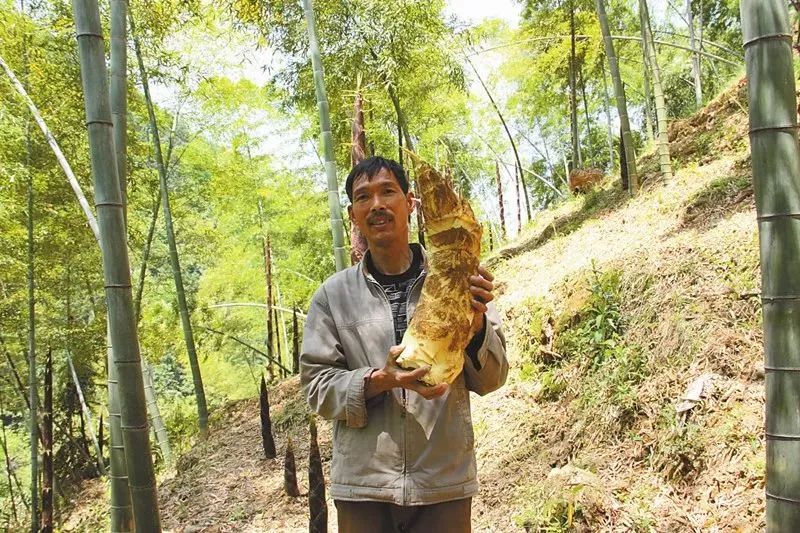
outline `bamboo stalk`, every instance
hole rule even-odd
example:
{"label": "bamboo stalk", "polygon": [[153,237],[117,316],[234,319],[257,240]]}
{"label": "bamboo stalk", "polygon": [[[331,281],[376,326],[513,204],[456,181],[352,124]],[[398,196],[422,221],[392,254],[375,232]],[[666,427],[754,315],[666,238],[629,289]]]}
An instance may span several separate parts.
{"label": "bamboo stalk", "polygon": [[583,164],[579,141],[576,84],[576,55],[575,46],[576,42],[575,35],[575,11],[574,0],[570,0],[568,5],[570,24],[570,53],[568,63],[568,70],[570,97],[570,125],[573,168],[582,168]]}
{"label": "bamboo stalk", "polygon": [[292,374],[299,374],[299,332],[298,315],[295,307],[293,310],[293,357]]}
{"label": "bamboo stalk", "polygon": [[154,107],[150,93],[148,77],[146,70],[133,16],[129,13],[129,22],[136,55],[152,133],[154,153],[158,170],[163,212],[169,252],[170,262],[173,274],[179,313],[192,376],[197,408],[199,432],[201,438],[206,437],[208,430],[208,412],[202,376],[196,349],[181,270],[171,212],[167,179],[167,168],[163,157]]}
{"label": "bamboo stalk", "polygon": [[0,56],[0,65],[8,76],[17,92],[22,97],[43,134],[47,142],[54,154],[72,189],[78,200],[79,204],[87,219],[87,221],[97,239],[99,232],[96,219],[82,190],[70,166],[53,135],[46,124],[37,108],[27,93],[24,87],[16,77],[6,62]]}
{"label": "bamboo stalk", "polygon": [[596,7],[603,37],[606,55],[609,63],[609,69],[614,85],[616,101],[622,133],[621,142],[625,155],[629,185],[629,190],[632,195],[637,195],[639,187],[632,138],[624,89],[620,75],[617,59],[610,33],[604,0],[596,0]]}
{"label": "bamboo stalk", "polygon": [[499,213],[500,220],[502,233],[502,237],[505,241],[506,236],[506,232],[505,211],[503,197],[503,192],[501,176],[499,168],[499,163],[495,161],[496,178],[498,195]]}
{"label": "bamboo stalk", "polygon": [[145,395],[147,403],[147,409],[151,424],[155,433],[157,442],[161,450],[163,459],[166,464],[171,464],[173,458],[166,428],[158,406],[155,389],[152,371],[152,367],[148,362],[143,362],[143,378],[145,386]]}
{"label": "bamboo stalk", "polygon": [[325,87],[324,76],[320,52],[316,32],[316,25],[311,0],[303,0],[303,7],[307,26],[316,96],[320,118],[321,138],[325,156],[325,166],[328,189],[328,198],[335,264],[337,272],[347,267],[347,254],[344,244],[344,234],[339,196],[335,157],[329,114],[329,107]]}
{"label": "bamboo stalk", "polygon": [[86,423],[88,427],[88,431],[97,455],[97,462],[101,472],[106,472],[106,467],[103,458],[101,449],[97,439],[91,419],[90,411],[84,397],[81,385],[76,372],[69,350],[68,349],[65,353],[70,372],[76,391]]}
{"label": "bamboo stalk", "polygon": [[[695,104],[698,109],[702,107],[703,100],[702,93],[702,82],[701,75],[700,54],[692,53],[692,69],[694,81],[695,97]],[[686,0],[686,6],[687,16],[686,20],[689,31],[689,39],[690,47],[694,50],[698,49],[696,43],[693,12],[691,4],[691,0]]]}
{"label": "bamboo stalk", "polygon": [[656,105],[656,109],[658,132],[658,148],[660,169],[663,176],[668,179],[672,177],[672,168],[669,149],[667,110],[661,77],[651,30],[649,14],[646,0],[640,0],[640,12],[642,19],[642,26],[645,34],[649,65],[651,69],[653,81],[654,97]]}
{"label": "bamboo stalk", "polygon": [[44,392],[42,416],[42,438],[43,442],[42,459],[41,513],[39,532],[44,533],[51,533],[53,529],[53,506],[54,502],[53,495],[54,482],[53,471],[53,399],[52,366],[52,350],[49,348],[45,365],[44,384]]}
{"label": "bamboo stalk", "polygon": [[800,192],[797,187],[800,170],[800,153],[796,104],[796,87],[787,3],[781,0],[742,0],[740,5],[748,87],[750,141],[756,206],[759,231],[765,363],[766,509],[766,529],[767,533],[800,531],[800,438],[800,343],[800,279],[797,275],[797,263],[800,256]]}
{"label": "bamboo stalk", "polygon": [[603,72],[604,107],[607,123],[607,141],[609,152],[609,168],[613,173],[615,159],[615,155],[613,143],[613,135],[608,87],[605,64],[600,64]]}
{"label": "bamboo stalk", "polygon": [[114,347],[113,354],[114,364],[110,365],[109,375],[115,368],[118,374],[122,437],[136,527],[141,531],[160,531],[160,518],[153,466],[151,460],[139,347],[131,294],[130,265],[127,253],[123,201],[118,180],[104,51],[99,9],[96,0],[72,0],[75,21],[94,182],[108,307],[110,340]]}

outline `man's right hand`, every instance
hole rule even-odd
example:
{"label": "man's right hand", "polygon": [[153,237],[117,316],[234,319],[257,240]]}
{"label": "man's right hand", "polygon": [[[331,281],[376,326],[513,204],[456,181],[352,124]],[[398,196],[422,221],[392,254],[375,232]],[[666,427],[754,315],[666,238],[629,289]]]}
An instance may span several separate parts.
{"label": "man's right hand", "polygon": [[412,370],[403,369],[397,364],[396,360],[403,351],[404,346],[394,346],[390,348],[384,368],[374,371],[371,376],[365,394],[367,400],[385,391],[398,387],[414,391],[429,400],[442,396],[448,390],[448,384],[444,383],[433,386],[429,386],[419,380],[430,371],[430,367],[424,367]]}

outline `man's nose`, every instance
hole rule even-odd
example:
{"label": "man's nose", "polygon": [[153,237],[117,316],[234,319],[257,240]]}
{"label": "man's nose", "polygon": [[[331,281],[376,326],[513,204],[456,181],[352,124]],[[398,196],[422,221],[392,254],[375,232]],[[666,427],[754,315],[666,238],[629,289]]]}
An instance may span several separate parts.
{"label": "man's nose", "polygon": [[381,194],[376,194],[371,196],[370,203],[370,211],[372,212],[381,210],[385,210],[385,203],[383,198]]}

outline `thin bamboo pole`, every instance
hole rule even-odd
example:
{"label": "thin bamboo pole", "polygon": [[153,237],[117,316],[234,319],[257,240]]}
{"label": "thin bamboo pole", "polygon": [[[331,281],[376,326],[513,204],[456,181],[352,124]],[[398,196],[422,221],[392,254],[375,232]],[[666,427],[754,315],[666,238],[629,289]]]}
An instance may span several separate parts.
{"label": "thin bamboo pole", "polygon": [[766,529],[767,533],[800,531],[800,432],[800,337],[800,278],[797,274],[800,257],[800,187],[800,153],[796,105],[796,87],[788,9],[784,0],[742,0],[740,5],[748,88],[751,156],[760,245],[761,283],[765,357]]}
{"label": "thin bamboo pole", "polygon": [[664,178],[672,178],[672,168],[669,148],[667,112],[665,99],[657,57],[651,29],[649,13],[646,0],[639,0],[643,30],[645,34],[649,65],[651,69],[656,109],[658,136],[657,141],[660,169]]}
{"label": "thin bamboo pole", "polygon": [[65,354],[71,375],[86,423],[88,431],[97,455],[97,462],[101,472],[105,472],[106,468],[101,449],[97,439],[91,419],[91,414],[83,394],[82,388],[71,357],[69,350],[66,350]]}
{"label": "thin bamboo pole", "polygon": [[[701,107],[703,102],[700,58],[699,54],[694,53],[692,56],[692,69],[694,81],[695,97],[695,104],[698,109]],[[694,19],[691,0],[686,0],[686,20],[689,31],[689,39],[690,47],[694,50],[698,49],[695,36]]]}
{"label": "thin bamboo pole", "polygon": [[614,85],[617,106],[622,133],[622,144],[624,148],[629,182],[629,190],[632,195],[638,194],[638,178],[636,170],[635,156],[633,150],[633,144],[624,89],[620,75],[617,59],[610,33],[604,0],[596,0],[596,7],[603,37],[606,55],[609,63],[609,69]]}
{"label": "thin bamboo pole", "polygon": [[44,533],[51,533],[53,529],[53,506],[54,502],[53,493],[54,486],[53,465],[53,399],[52,366],[52,349],[49,348],[45,364],[43,409],[41,414],[42,426],[42,439],[43,443],[42,458],[41,514],[39,532]]}
{"label": "thin bamboo pole", "polygon": [[325,166],[328,189],[328,201],[333,242],[333,248],[336,270],[344,270],[347,266],[347,253],[344,243],[344,231],[342,219],[337,177],[335,156],[330,122],[328,101],[325,88],[323,68],[316,31],[316,25],[311,0],[303,0],[303,6],[307,27],[317,102],[320,117],[321,139],[325,156]]}
{"label": "thin bamboo pole", "polygon": [[131,294],[130,265],[127,253],[123,204],[117,173],[107,77],[99,9],[96,0],[72,0],[81,68],[81,72],[95,190],[95,201],[98,214],[111,343],[114,347],[113,353],[114,361],[109,370],[117,368],[122,432],[128,477],[136,526],[140,531],[160,531],[160,518],[153,466],[151,460],[139,347]]}
{"label": "thin bamboo pole", "polygon": [[601,67],[603,71],[604,108],[607,124],[607,141],[609,153],[609,170],[613,172],[615,165],[615,155],[613,143],[613,132],[610,106],[610,102],[605,64],[602,64]]}
{"label": "thin bamboo pole", "polygon": [[157,401],[152,370],[152,366],[145,361],[143,364],[143,378],[145,386],[145,394],[150,422],[156,436],[156,440],[161,450],[163,459],[166,464],[171,464],[173,458],[166,428],[160,413]]}
{"label": "thin bamboo pole", "polygon": [[53,135],[46,124],[37,108],[27,93],[24,87],[16,77],[6,62],[0,56],[0,64],[16,90],[24,100],[55,156],[78,200],[80,206],[85,215],[94,235],[99,235],[96,219],[82,190],[70,166]]}
{"label": "thin bamboo pole", "polygon": [[579,138],[578,125],[577,97],[576,84],[576,55],[575,46],[576,42],[575,35],[575,11],[574,0],[570,0],[567,6],[569,10],[570,30],[570,53],[568,61],[568,69],[570,100],[570,124],[572,155],[572,162],[573,168],[582,168],[583,164]]}
{"label": "thin bamboo pole", "polygon": [[198,416],[199,436],[204,439],[208,432],[208,412],[202,376],[196,349],[184,286],[180,264],[171,212],[167,179],[167,169],[161,148],[160,138],[146,70],[133,16],[129,13],[129,21],[134,48],[139,68],[141,81],[149,118],[153,142],[154,153],[158,170],[163,212],[169,252],[170,262],[173,274],[179,313],[194,387]]}

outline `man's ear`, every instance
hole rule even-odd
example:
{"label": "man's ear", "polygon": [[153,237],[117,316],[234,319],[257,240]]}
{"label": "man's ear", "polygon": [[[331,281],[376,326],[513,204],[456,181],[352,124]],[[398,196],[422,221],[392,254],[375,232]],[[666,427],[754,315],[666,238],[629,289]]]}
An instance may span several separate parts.
{"label": "man's ear", "polygon": [[409,214],[413,213],[415,209],[417,204],[417,200],[413,192],[410,189],[406,195],[409,210]]}
{"label": "man's ear", "polygon": [[348,216],[351,223],[355,223],[353,214],[353,210],[352,205],[349,205],[347,206]]}

